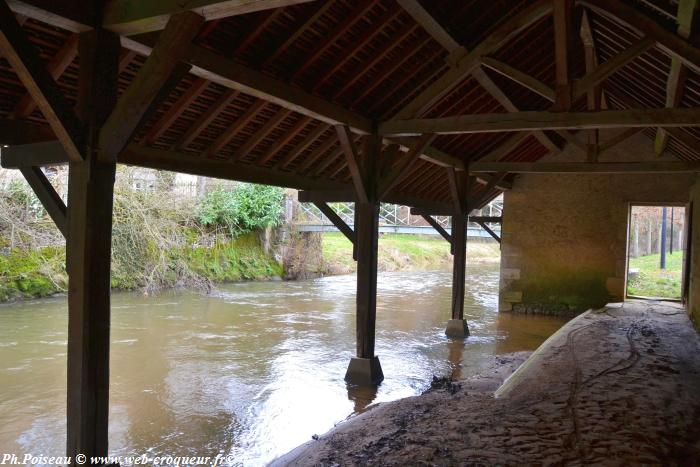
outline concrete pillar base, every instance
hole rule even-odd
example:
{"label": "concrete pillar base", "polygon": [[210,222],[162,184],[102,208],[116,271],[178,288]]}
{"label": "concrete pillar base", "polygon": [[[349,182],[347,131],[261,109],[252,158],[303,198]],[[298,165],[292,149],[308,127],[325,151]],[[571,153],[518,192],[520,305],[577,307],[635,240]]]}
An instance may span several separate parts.
{"label": "concrete pillar base", "polygon": [[449,338],[464,338],[469,336],[469,331],[468,326],[466,320],[462,319],[452,319],[448,321],[445,333]]}
{"label": "concrete pillar base", "polygon": [[348,367],[345,377],[345,381],[351,384],[366,386],[371,386],[378,385],[384,378],[381,366],[378,357],[376,356],[370,358],[352,358]]}

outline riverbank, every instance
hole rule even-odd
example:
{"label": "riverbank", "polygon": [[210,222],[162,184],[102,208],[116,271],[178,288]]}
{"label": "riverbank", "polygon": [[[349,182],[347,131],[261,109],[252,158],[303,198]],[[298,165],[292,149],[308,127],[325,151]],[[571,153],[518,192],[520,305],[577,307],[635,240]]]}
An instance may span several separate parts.
{"label": "riverbank", "polygon": [[666,302],[631,301],[586,313],[568,323],[549,339],[494,392],[510,366],[503,365],[504,371],[471,380],[452,383],[423,395],[380,405],[340,425],[328,433],[298,448],[277,461],[274,465],[454,465],[606,463],[640,465],[696,465],[700,456],[700,338],[680,305]]}
{"label": "riverbank", "polygon": [[[380,236],[378,244],[378,270],[385,272],[397,271],[442,270],[452,268],[452,257],[449,244],[440,236],[424,236],[400,234],[385,234]],[[352,258],[352,245],[348,239],[340,233],[334,232],[322,233],[322,248],[325,265],[324,275],[348,274],[355,272],[356,264]],[[485,262],[494,263],[500,261],[500,252],[499,245],[495,242],[468,242],[467,253],[468,261],[481,263]]]}
{"label": "riverbank", "polygon": [[[115,291],[142,290],[147,293],[169,288],[186,287],[206,290],[216,284],[245,281],[263,281],[277,278],[302,279],[310,277],[349,274],[355,271],[356,264],[352,258],[352,244],[340,233],[323,233],[319,241],[305,244],[299,249],[304,250],[305,256],[290,260],[281,253],[283,246],[270,246],[271,240],[257,233],[252,233],[233,238],[222,236],[203,242],[203,238],[196,231],[183,235],[188,240],[186,245],[159,251],[151,250],[144,255],[152,256],[154,260],[131,260],[127,257],[113,262],[112,287]],[[15,248],[0,256],[0,302],[46,297],[66,292],[68,278],[65,268],[65,248],[56,246],[30,250]],[[378,266],[380,271],[446,270],[452,267],[452,259],[447,242],[438,237],[392,234],[386,234],[380,238]],[[468,259],[473,262],[498,262],[500,255],[498,244],[491,242],[471,242],[468,247]],[[293,266],[293,262],[306,262],[319,263],[310,274],[300,276],[287,269],[295,266],[303,271],[304,265]],[[317,255],[321,260],[308,260]]]}

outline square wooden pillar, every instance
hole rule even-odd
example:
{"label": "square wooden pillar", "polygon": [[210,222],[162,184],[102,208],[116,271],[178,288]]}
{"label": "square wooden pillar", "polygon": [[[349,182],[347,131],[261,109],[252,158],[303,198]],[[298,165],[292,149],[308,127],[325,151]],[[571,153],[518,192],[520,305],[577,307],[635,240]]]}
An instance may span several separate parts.
{"label": "square wooden pillar", "polygon": [[68,335],[67,433],[67,455],[73,458],[79,453],[88,456],[106,456],[108,452],[109,366],[110,332],[110,275],[113,191],[117,163],[100,161],[99,130],[115,103],[117,92],[117,67],[120,49],[119,36],[99,30],[82,33],[79,44],[80,68],[79,93],[77,113],[86,128],[86,143],[82,154],[85,160],[70,162],[69,169],[67,260],[69,280],[68,304],[69,310]]}
{"label": "square wooden pillar", "polygon": [[447,322],[446,335],[452,338],[463,338],[469,335],[468,327],[464,315],[464,301],[466,270],[467,224],[467,215],[461,213],[452,215],[452,226],[453,266],[451,319]]}
{"label": "square wooden pillar", "polygon": [[379,211],[380,205],[377,195],[377,174],[375,169],[381,148],[381,138],[375,133],[365,138],[364,150],[360,153],[349,143],[350,137],[346,129],[338,133],[347,148],[348,161],[351,165],[358,198],[355,205],[354,251],[357,263],[356,326],[356,357],[351,359],[345,377],[346,382],[359,385],[377,385],[384,379],[379,360],[375,353],[378,235]]}

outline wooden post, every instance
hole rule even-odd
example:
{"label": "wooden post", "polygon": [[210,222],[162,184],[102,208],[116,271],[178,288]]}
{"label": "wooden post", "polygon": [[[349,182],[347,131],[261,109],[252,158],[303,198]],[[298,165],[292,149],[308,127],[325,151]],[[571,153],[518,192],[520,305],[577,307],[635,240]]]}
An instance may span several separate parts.
{"label": "wooden post", "polygon": [[467,174],[457,173],[453,170],[448,170],[448,175],[454,206],[454,212],[452,216],[452,230],[451,234],[453,253],[452,311],[451,318],[448,322],[446,330],[446,335],[451,338],[463,338],[469,335],[468,327],[464,317],[464,305],[467,234],[467,221],[469,210],[467,199],[470,188],[470,179]]}
{"label": "wooden post", "polygon": [[464,316],[464,300],[466,272],[467,221],[467,216],[463,213],[455,213],[452,217],[452,228],[451,237],[454,250],[453,257],[452,305],[451,319],[447,327],[446,334],[450,337],[466,337],[469,333]]}
{"label": "wooden post", "polygon": [[116,165],[98,161],[98,137],[101,126],[115,104],[117,91],[117,71],[120,46],[119,37],[101,29],[80,34],[80,75],[78,114],[87,127],[87,144],[84,149],[85,161],[71,161],[69,169],[67,263],[69,278],[69,293],[67,415],[67,455],[75,459],[76,454],[84,454],[88,459],[92,456],[106,456],[108,452],[108,414],[110,323],[110,267],[113,189]]}
{"label": "wooden post", "polygon": [[[375,132],[368,140],[361,155],[361,160],[355,160],[356,172],[356,189],[365,189],[364,196],[357,196],[358,200],[355,204],[355,244],[357,260],[356,328],[356,358],[351,359],[345,378],[348,383],[360,385],[376,385],[384,379],[379,360],[375,353],[376,294],[377,288],[378,223],[379,215],[379,203],[377,195],[376,163],[381,146],[381,140]],[[350,160],[357,156],[357,152],[349,154]]]}

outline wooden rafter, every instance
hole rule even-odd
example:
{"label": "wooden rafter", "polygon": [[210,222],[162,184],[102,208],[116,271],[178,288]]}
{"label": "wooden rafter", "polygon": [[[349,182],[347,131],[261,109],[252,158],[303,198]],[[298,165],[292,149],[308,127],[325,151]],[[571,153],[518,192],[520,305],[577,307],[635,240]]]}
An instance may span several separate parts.
{"label": "wooden rafter", "polygon": [[149,145],[156,141],[179,117],[186,108],[198,98],[207,87],[209,83],[205,79],[198,78],[195,81],[149,130],[142,140],[142,144]]}
{"label": "wooden rafter", "polygon": [[100,131],[100,138],[101,156],[106,160],[116,160],[119,153],[130,141],[152,103],[183,57],[187,47],[199,30],[204,20],[202,16],[189,12],[184,12],[172,16],[165,29],[161,34],[153,51],[141,68],[137,76],[123,93],[114,109]]}
{"label": "wooden rafter", "polygon": [[312,0],[259,0],[255,1],[245,0],[189,0],[185,2],[178,0],[162,0],[145,2],[141,0],[112,0],[107,3],[103,18],[104,27],[121,35],[130,35],[146,33],[163,29],[171,16],[186,11],[192,11],[203,17],[207,21],[269,9],[279,8],[291,5],[307,2]]}
{"label": "wooden rafter", "polygon": [[526,88],[552,102],[555,102],[555,91],[547,85],[532,76],[496,59],[489,57],[484,57],[482,60],[482,64],[498,73],[511,79]]}
{"label": "wooden rafter", "polygon": [[289,80],[293,81],[299,77],[330,47],[356,23],[368,10],[374,6],[376,0],[360,0],[359,3],[350,3],[355,10],[352,15],[348,15],[341,23],[334,26],[328,35],[324,36],[322,40],[316,45],[315,49],[306,55],[304,61],[290,76]]}
{"label": "wooden rafter", "polygon": [[2,0],[0,4],[0,51],[10,63],[13,69],[39,108],[68,154],[72,160],[78,161],[83,159],[82,148],[85,137],[83,126],[66,100],[62,92],[49,73],[39,57],[37,52],[27,39],[24,32],[8,7],[6,1]]}
{"label": "wooden rafter", "polygon": [[[682,98],[685,81],[687,74],[686,68],[676,56],[671,58],[671,63],[666,86],[666,107],[675,107],[679,105]],[[677,23],[677,33],[682,37],[688,39],[691,32],[694,14],[697,6],[697,0],[680,0],[678,4]],[[655,136],[654,147],[656,154],[660,155],[665,151],[668,140],[668,133],[662,128],[658,128]]]}
{"label": "wooden rafter", "polygon": [[210,157],[216,154],[231,142],[238,132],[257,116],[258,114],[268,103],[262,99],[258,99],[239,117],[233,122],[233,124],[223,131],[220,135],[206,150],[203,155],[204,158]]}
{"label": "wooden rafter", "polygon": [[298,146],[294,148],[286,155],[274,164],[273,168],[285,168],[293,162],[317,140],[322,135],[327,131],[329,127],[323,123],[319,123],[315,129],[310,132]]}
{"label": "wooden rafter", "polygon": [[700,73],[700,49],[678,34],[670,32],[644,13],[620,0],[576,0],[578,4],[588,7],[603,16],[621,22],[634,30],[640,35],[647,36],[654,40],[657,46],[670,55],[675,56],[686,66]]}
{"label": "wooden rafter", "polygon": [[[47,65],[47,70],[55,82],[58,80],[77,55],[78,47],[78,34],[71,34],[56,54]],[[12,118],[20,119],[29,116],[37,106],[30,94],[25,94],[16,105],[12,113]]]}
{"label": "wooden rafter", "polygon": [[282,135],[275,139],[274,143],[266,150],[264,154],[259,157],[256,162],[259,165],[265,165],[287,144],[304,128],[313,120],[310,117],[302,116]]}
{"label": "wooden rafter", "polygon": [[573,90],[573,99],[576,100],[582,97],[596,86],[630,62],[651,48],[654,44],[654,39],[645,37],[632,44],[631,46],[598,66],[579,80],[574,83]]}
{"label": "wooden rafter", "polygon": [[376,20],[370,30],[362,34],[357,41],[353,43],[351,48],[338,56],[330,66],[328,66],[325,72],[317,78],[316,84],[314,85],[313,90],[316,91],[331,77],[337,72],[361,50],[383,31],[384,28],[398,17],[402,11],[393,4],[382,16]]}
{"label": "wooden rafter", "polygon": [[266,137],[283,121],[290,115],[291,111],[287,109],[280,109],[261,127],[252,135],[249,137],[243,145],[236,149],[232,157],[233,160],[240,160],[246,157],[250,152],[254,150],[257,145]]}
{"label": "wooden rafter", "polygon": [[537,111],[502,114],[480,114],[430,119],[394,120],[379,124],[379,134],[408,136],[426,133],[447,134],[457,134],[517,131],[573,129],[577,130],[601,128],[626,128],[656,126],[667,127],[700,126],[700,108],[682,108],[664,109],[639,109],[613,110],[594,112],[561,112]]}
{"label": "wooden rafter", "polygon": [[510,39],[550,13],[552,8],[551,0],[539,0],[521,12],[507,20],[497,28],[477,46],[467,54],[455,62],[453,66],[436,81],[429,86],[399,111],[395,118],[399,119],[412,118],[420,115],[438,101],[446,95],[478,66],[479,66],[483,57],[492,53],[498,49]]}
{"label": "wooden rafter", "polygon": [[238,97],[239,93],[228,88],[217,101],[215,105],[203,113],[188,129],[174,145],[175,150],[185,148],[191,144],[205,128],[206,128]]}
{"label": "wooden rafter", "polygon": [[398,164],[392,169],[389,172],[381,181],[378,188],[378,199],[382,199],[398,184],[406,177],[407,173],[419,158],[424,148],[430,144],[436,136],[432,134],[425,134],[420,137],[406,155],[401,157]]}

